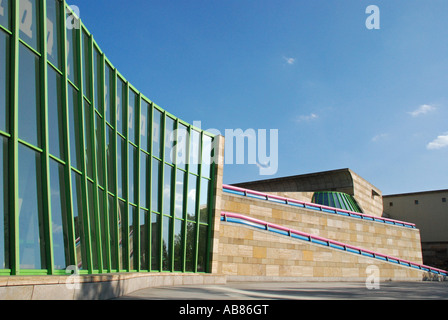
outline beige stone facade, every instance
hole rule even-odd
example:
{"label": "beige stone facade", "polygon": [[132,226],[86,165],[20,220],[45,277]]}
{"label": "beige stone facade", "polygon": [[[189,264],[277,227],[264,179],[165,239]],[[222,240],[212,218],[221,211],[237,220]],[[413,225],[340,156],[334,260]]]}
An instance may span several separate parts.
{"label": "beige stone facade", "polygon": [[[295,239],[247,226],[221,221],[219,231],[218,274],[227,275],[229,280],[259,281],[365,281],[372,267],[377,269],[381,280],[409,281],[420,280],[430,277],[426,272],[408,267],[395,264]],[[288,228],[391,256],[422,265],[422,254],[419,230],[401,226],[392,225],[290,206],[223,192],[221,199],[222,211],[236,213],[279,225]]]}
{"label": "beige stone facade", "polygon": [[249,227],[241,226],[230,223],[222,222],[221,227],[219,264],[218,273],[228,275],[228,280],[241,281],[366,281],[372,267],[377,267],[378,282],[391,280],[420,281],[425,277],[425,272],[407,267],[400,266],[326,247],[288,238],[283,236],[279,236],[269,232]]}
{"label": "beige stone facade", "polygon": [[224,155],[224,151],[225,141],[223,136],[217,136],[214,140],[214,146],[215,168],[216,184],[213,188],[214,199],[213,208],[213,218],[212,227],[213,231],[212,236],[210,249],[211,265],[211,273],[217,274],[218,270],[218,257],[220,253],[219,250],[220,226],[220,221],[222,205],[223,185],[223,177]]}
{"label": "beige stone facade", "polygon": [[377,222],[370,221],[307,209],[292,206],[278,203],[265,201],[232,194],[224,193],[221,200],[222,211],[237,213],[317,236],[337,241],[417,263],[422,263],[422,254],[419,230]]}

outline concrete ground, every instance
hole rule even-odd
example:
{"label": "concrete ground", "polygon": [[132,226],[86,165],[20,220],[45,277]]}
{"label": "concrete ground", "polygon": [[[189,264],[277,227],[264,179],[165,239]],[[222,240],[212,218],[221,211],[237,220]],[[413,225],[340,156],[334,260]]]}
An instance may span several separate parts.
{"label": "concrete ground", "polygon": [[225,285],[212,285],[165,287],[143,289],[121,297],[115,300],[448,300],[448,281],[438,282],[383,282],[378,284],[380,288],[368,289],[365,282],[308,282],[292,283],[282,282],[278,283],[274,282],[263,283],[257,282],[230,282]]}

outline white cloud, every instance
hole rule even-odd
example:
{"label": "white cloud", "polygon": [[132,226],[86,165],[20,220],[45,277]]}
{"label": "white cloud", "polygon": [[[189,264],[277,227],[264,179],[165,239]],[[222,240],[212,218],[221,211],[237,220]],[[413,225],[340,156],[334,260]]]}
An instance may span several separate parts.
{"label": "white cloud", "polygon": [[438,136],[435,140],[431,142],[427,145],[427,149],[432,150],[440,149],[446,147],[448,147],[448,132],[443,135]]}
{"label": "white cloud", "polygon": [[188,193],[187,197],[189,197],[187,198],[193,201],[195,201],[196,197],[196,189],[191,189]]}
{"label": "white cloud", "polygon": [[291,65],[295,63],[296,59],[294,58],[288,57],[290,58],[286,57],[282,57],[285,59],[286,63]]}
{"label": "white cloud", "polygon": [[384,139],[388,137],[388,134],[384,133],[380,134],[379,134],[375,136],[372,138],[372,142],[376,142],[380,140]]}
{"label": "white cloud", "polygon": [[296,118],[297,123],[298,122],[309,121],[314,120],[319,118],[319,116],[317,114],[313,113],[309,114],[311,115],[302,115]]}
{"label": "white cloud", "polygon": [[416,117],[420,115],[428,113],[435,110],[436,109],[434,106],[428,105],[424,104],[426,105],[421,105],[420,107],[413,111],[408,113],[412,116],[415,117]]}

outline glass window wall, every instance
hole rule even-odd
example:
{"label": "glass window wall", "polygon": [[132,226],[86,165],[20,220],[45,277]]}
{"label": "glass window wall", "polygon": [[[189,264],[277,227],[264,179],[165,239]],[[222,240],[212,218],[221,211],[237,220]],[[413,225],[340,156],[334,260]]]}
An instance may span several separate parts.
{"label": "glass window wall", "polygon": [[[214,183],[207,165],[198,166],[200,161],[208,160],[210,153],[208,146],[213,139],[199,129],[195,129],[149,100],[126,80],[105,56],[86,27],[78,21],[65,1],[53,0],[18,0],[17,24],[12,22],[12,1],[0,1],[0,274],[64,274],[67,267],[75,265],[81,274],[136,271],[167,272],[207,272],[210,225],[210,191]],[[12,42],[16,33],[19,37],[16,52]]]}

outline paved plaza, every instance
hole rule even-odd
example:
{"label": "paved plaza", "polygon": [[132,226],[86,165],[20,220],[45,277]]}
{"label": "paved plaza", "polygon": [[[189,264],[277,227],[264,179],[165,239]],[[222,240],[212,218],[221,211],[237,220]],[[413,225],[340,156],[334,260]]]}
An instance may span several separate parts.
{"label": "paved plaza", "polygon": [[379,282],[379,288],[369,290],[364,282],[302,282],[298,283],[272,282],[263,283],[257,282],[230,282],[224,285],[181,286],[152,288],[140,290],[119,298],[117,300],[448,300],[448,281],[440,282],[427,281],[421,282]]}

